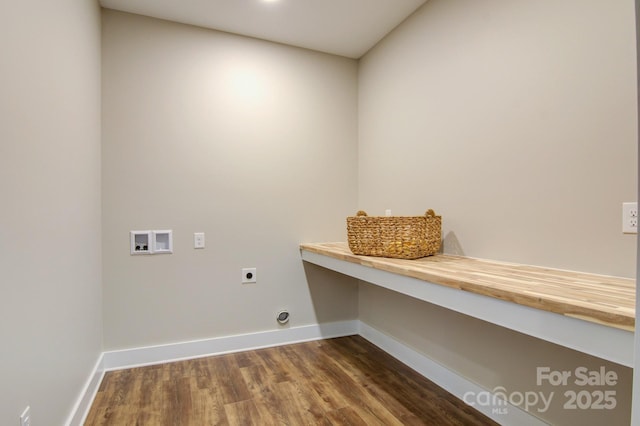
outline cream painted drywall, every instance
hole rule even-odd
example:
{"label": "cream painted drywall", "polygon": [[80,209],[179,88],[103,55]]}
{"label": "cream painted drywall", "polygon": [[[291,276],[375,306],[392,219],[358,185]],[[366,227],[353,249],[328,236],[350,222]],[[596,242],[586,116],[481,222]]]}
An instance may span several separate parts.
{"label": "cream painted drywall", "polygon": [[511,1],[431,0],[361,60],[359,78],[359,207],[379,215],[387,208],[398,214],[418,214],[431,207],[443,216],[444,250],[451,253],[630,277],[635,276],[635,236],[621,234],[621,202],[636,200],[637,176],[635,34],[633,1],[582,0]]}
{"label": "cream painted drywall", "polygon": [[30,404],[33,425],[60,425],[66,422],[102,350],[100,200],[100,10],[96,1],[76,0],[50,1],[2,1],[0,8],[0,144],[0,284],[2,291],[0,302],[0,425],[17,425],[23,409]]}
{"label": "cream painted drywall", "polygon": [[[613,2],[602,0],[497,1],[431,0],[361,60],[359,72],[359,207],[377,215],[388,208],[397,214],[417,214],[431,207],[443,216],[444,251],[451,253],[631,277],[635,276],[636,236],[621,235],[621,202],[635,200],[637,191],[637,132],[635,26],[632,0]],[[538,391],[534,377],[538,366],[572,370],[580,366],[614,369],[622,379],[615,388],[618,407],[612,411],[562,409],[565,388],[558,389],[553,407],[546,413],[531,412],[555,424],[629,424],[631,370],[549,344],[362,283],[360,289],[359,320],[401,341],[487,389],[503,386],[509,391]]]}
{"label": "cream painted drywall", "polygon": [[[297,246],[303,241],[343,240],[345,217],[355,209],[357,194],[357,61],[160,20],[106,10],[103,14],[103,199],[104,333],[106,350],[278,329],[275,317],[279,308],[291,310],[290,327],[357,318],[357,282],[312,267],[304,271]],[[129,255],[129,230],[173,229],[174,253],[170,255],[136,256]],[[241,285],[242,267],[257,267],[257,284]],[[206,232],[206,249],[197,251],[193,248],[193,232]]]}

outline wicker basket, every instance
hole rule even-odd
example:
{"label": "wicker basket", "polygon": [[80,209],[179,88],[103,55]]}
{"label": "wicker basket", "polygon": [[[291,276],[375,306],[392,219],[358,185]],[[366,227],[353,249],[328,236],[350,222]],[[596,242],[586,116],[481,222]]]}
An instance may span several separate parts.
{"label": "wicker basket", "polygon": [[433,210],[429,209],[424,216],[394,217],[370,217],[363,211],[359,211],[355,217],[347,217],[348,245],[353,254],[383,257],[409,259],[415,259],[435,254],[439,250],[441,243],[441,216],[436,216]]}

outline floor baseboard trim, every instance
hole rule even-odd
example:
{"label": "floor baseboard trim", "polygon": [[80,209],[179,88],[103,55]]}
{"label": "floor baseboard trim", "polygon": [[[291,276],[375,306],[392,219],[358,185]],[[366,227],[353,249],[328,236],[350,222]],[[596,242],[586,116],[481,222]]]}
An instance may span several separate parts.
{"label": "floor baseboard trim", "polygon": [[238,335],[226,336],[193,341],[112,351],[104,352],[104,371],[116,370],[197,358],[283,345],[322,339],[358,334],[359,320],[349,320],[336,322],[295,327]]}
{"label": "floor baseboard trim", "polygon": [[[67,423],[68,426],[81,426],[85,420],[106,371],[117,370],[237,352],[358,334],[458,398],[465,400],[465,394],[487,393],[485,389],[441,365],[399,341],[358,320],[349,320],[322,324],[318,324],[252,333],[161,345],[103,352],[100,356],[76,403]],[[503,426],[540,426],[548,424],[514,405],[501,405],[502,411],[496,412],[492,406],[476,406],[473,407]]]}
{"label": "floor baseboard trim", "polygon": [[[478,395],[489,391],[461,376],[393,338],[360,321],[359,328],[359,334],[364,338],[395,358],[412,368],[422,375],[458,398],[465,401],[465,394],[472,395]],[[548,425],[544,421],[515,406],[506,402],[499,407],[475,405],[474,408],[500,424],[506,426],[537,426]],[[491,401],[495,399],[495,394],[491,393]]]}
{"label": "floor baseboard trim", "polygon": [[104,365],[104,353],[101,353],[89,377],[86,382],[80,395],[76,402],[66,423],[67,426],[79,426],[83,425],[100,386],[105,372]]}

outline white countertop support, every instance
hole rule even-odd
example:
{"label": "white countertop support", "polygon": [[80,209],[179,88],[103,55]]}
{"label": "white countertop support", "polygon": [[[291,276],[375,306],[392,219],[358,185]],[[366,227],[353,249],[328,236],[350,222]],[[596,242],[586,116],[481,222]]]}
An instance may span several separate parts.
{"label": "white countertop support", "polygon": [[633,367],[634,333],[629,331],[534,308],[417,279],[334,258],[302,249],[301,254],[303,260],[320,266],[418,299],[531,336],[601,358],[629,367]]}

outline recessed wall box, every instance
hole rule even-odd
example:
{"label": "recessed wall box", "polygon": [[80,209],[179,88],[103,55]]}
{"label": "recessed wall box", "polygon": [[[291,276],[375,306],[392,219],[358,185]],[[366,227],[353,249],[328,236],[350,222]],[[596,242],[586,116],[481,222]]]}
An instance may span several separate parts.
{"label": "recessed wall box", "polygon": [[152,249],[151,245],[152,239],[152,231],[130,231],[130,250],[131,254],[152,254]]}
{"label": "recessed wall box", "polygon": [[153,247],[152,249],[154,254],[163,253],[172,253],[173,249],[172,238],[172,230],[161,230],[152,232],[153,238]]}

